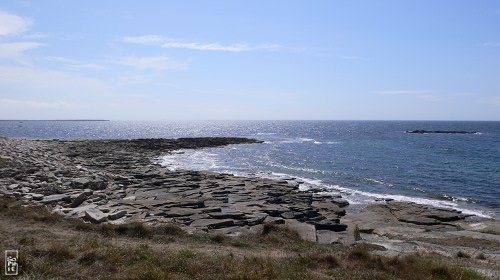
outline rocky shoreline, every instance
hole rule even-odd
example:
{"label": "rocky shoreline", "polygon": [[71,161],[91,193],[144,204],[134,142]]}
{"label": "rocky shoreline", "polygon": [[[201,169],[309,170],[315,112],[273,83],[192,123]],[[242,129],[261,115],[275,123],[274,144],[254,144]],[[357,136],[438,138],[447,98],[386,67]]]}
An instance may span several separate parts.
{"label": "rocky shoreline", "polygon": [[[220,233],[235,236],[261,231],[264,223],[284,224],[297,231],[303,239],[324,244],[366,242],[381,245],[393,253],[426,249],[432,250],[432,243],[426,242],[415,243],[417,239],[458,236],[492,240],[496,245],[500,244],[500,227],[497,221],[468,221],[468,216],[454,210],[433,208],[415,204],[386,201],[370,206],[361,213],[346,213],[348,202],[339,194],[324,194],[321,190],[299,191],[299,182],[292,180],[274,180],[261,178],[241,177],[228,174],[183,170],[171,171],[157,163],[159,157],[180,149],[194,149],[239,144],[259,144],[258,140],[241,138],[193,138],[171,139],[101,140],[41,140],[0,138],[0,196],[14,196],[33,203],[45,205],[54,211],[68,217],[80,218],[92,223],[120,223],[139,221],[150,224],[175,223],[189,232],[203,231]],[[499,254],[495,248],[485,251],[492,259],[499,260]],[[448,252],[456,250],[455,245]]]}

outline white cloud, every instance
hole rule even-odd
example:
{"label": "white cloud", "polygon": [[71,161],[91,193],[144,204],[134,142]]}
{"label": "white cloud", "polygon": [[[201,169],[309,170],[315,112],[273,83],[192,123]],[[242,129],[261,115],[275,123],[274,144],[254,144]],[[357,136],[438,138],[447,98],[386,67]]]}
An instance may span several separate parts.
{"label": "white cloud", "polygon": [[430,90],[392,90],[388,91],[384,91],[378,92],[383,95],[395,96],[399,95],[404,96],[410,96],[421,99],[432,101],[439,101],[443,99],[440,96],[436,95],[434,91]]}
{"label": "white cloud", "polygon": [[222,44],[216,43],[203,44],[199,43],[192,43],[172,42],[162,44],[162,47],[167,48],[181,48],[198,50],[219,51],[239,52],[252,50],[252,48],[244,44],[220,45]]}
{"label": "white cloud", "polygon": [[187,69],[187,64],[173,60],[167,56],[158,56],[154,57],[127,57],[119,59],[114,61],[115,63],[125,65],[132,66],[139,69],[151,69],[160,71],[167,70],[183,70]]}
{"label": "white cloud", "polygon": [[104,94],[109,92],[109,87],[105,84],[97,80],[70,73],[41,69],[30,67],[10,66],[0,65],[0,86],[8,86],[16,89],[23,93],[30,94],[41,92],[46,92],[54,95],[59,94],[67,95],[69,93],[98,94]]}
{"label": "white cloud", "polygon": [[357,60],[364,59],[360,56],[339,56],[340,59],[349,60]]}
{"label": "white cloud", "polygon": [[128,36],[123,38],[124,43],[125,42],[132,43],[144,44],[153,43],[159,43],[164,42],[168,39],[158,35],[143,35],[145,36],[140,36],[132,37]]}
{"label": "white cloud", "polygon": [[23,35],[23,38],[28,39],[40,39],[49,37],[50,35],[47,33],[39,32],[35,32],[37,33],[34,33]]}
{"label": "white cloud", "polygon": [[130,36],[122,38],[124,42],[142,44],[149,44],[158,45],[165,48],[177,48],[197,50],[208,51],[219,51],[236,52],[253,51],[260,50],[273,51],[277,50],[281,48],[281,46],[276,44],[269,44],[251,45],[243,43],[229,44],[223,44],[215,42],[211,43],[189,42],[182,41],[174,39],[168,38],[158,35],[143,35],[145,36],[130,37]]}
{"label": "white cloud", "polygon": [[494,96],[492,97],[485,98],[478,100],[477,99],[477,103],[491,105],[496,106],[500,106],[500,96]]}
{"label": "white cloud", "polygon": [[98,64],[81,62],[81,61],[73,59],[62,57],[46,57],[41,59],[42,60],[52,62],[60,63],[65,65],[66,67],[71,68],[77,69],[84,68],[102,70],[100,69],[105,69],[107,68],[103,66]]}
{"label": "white cloud", "polygon": [[380,94],[387,95],[428,95],[434,92],[430,90],[392,90],[390,91],[381,91]]}
{"label": "white cloud", "polygon": [[25,18],[2,11],[0,11],[0,36],[15,35],[27,31],[30,27],[32,23],[30,19]]}
{"label": "white cloud", "polygon": [[45,45],[46,44],[35,42],[12,42],[10,43],[0,43],[0,59],[17,59],[22,56],[24,52],[28,50],[37,48]]}
{"label": "white cloud", "polygon": [[500,47],[500,42],[487,42],[483,44],[483,46],[488,47]]}
{"label": "white cloud", "polygon": [[44,101],[33,100],[19,99],[0,99],[0,107],[5,107],[9,108],[13,107],[20,108],[26,108],[30,109],[37,108],[47,109],[62,108],[68,108],[72,106],[72,104],[67,102],[61,101],[48,101],[50,102]]}

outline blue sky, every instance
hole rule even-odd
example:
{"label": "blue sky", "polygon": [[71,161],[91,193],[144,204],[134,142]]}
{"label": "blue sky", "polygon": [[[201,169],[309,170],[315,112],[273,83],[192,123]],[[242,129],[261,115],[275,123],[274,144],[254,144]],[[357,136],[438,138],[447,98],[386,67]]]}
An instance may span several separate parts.
{"label": "blue sky", "polygon": [[136,1],[4,1],[0,2],[0,119],[101,119],[124,120],[248,119],[421,120],[500,120],[500,1],[487,0],[477,1],[446,0],[385,1]]}

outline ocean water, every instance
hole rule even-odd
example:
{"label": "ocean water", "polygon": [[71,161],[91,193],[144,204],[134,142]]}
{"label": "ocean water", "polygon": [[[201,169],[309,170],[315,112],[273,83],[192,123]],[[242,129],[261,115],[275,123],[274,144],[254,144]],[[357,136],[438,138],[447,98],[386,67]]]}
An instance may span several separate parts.
{"label": "ocean water", "polygon": [[[162,137],[169,138],[205,136],[238,136],[255,138],[265,142],[261,144],[235,145],[219,148],[212,148],[177,152],[159,159],[167,168],[205,170],[245,175],[279,178],[292,178],[301,183],[301,189],[319,188],[326,192],[342,192],[344,197],[355,207],[375,203],[381,199],[388,198],[456,209],[483,217],[500,218],[500,122],[397,121],[186,121],[170,122],[166,121],[144,122],[116,121],[105,122],[39,121],[0,121],[0,135],[12,137],[61,139],[134,138]],[[416,129],[433,130],[453,130],[478,131],[478,134],[408,134],[403,131]]]}

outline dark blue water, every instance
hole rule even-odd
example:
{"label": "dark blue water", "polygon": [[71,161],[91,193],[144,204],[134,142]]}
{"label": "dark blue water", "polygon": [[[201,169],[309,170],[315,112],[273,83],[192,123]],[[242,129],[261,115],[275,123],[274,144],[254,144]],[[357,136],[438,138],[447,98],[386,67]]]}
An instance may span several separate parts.
{"label": "dark blue water", "polygon": [[[13,137],[73,139],[104,138],[186,137],[193,136],[236,136],[251,137],[264,140],[264,144],[243,145],[190,151],[166,157],[163,162],[171,168],[185,168],[245,174],[253,173],[259,176],[293,176],[303,181],[302,188],[325,188],[329,191],[342,191],[352,204],[367,204],[381,198],[388,198],[462,209],[468,212],[498,218],[500,213],[500,122],[358,121],[231,121],[167,122],[34,122],[5,121],[0,123],[0,135]],[[403,131],[416,129],[435,130],[456,130],[479,131],[479,134],[407,134]]]}

